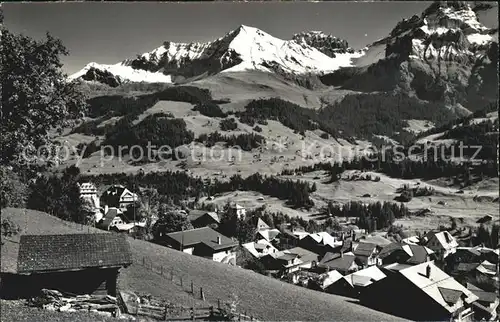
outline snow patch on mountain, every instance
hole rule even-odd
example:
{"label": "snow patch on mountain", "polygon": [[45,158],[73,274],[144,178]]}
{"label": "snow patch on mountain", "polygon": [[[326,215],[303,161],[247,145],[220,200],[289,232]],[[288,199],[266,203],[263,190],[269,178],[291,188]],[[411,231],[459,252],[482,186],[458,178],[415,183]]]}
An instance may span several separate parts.
{"label": "snow patch on mountain", "polygon": [[115,65],[100,64],[93,62],[88,64],[81,70],[76,73],[69,76],[68,79],[73,80],[84,76],[87,72],[93,68],[98,70],[105,71],[109,72],[122,81],[138,82],[163,83],[172,83],[171,75],[165,75],[160,72],[150,72],[143,70],[137,69],[127,66],[122,63],[114,64]]}

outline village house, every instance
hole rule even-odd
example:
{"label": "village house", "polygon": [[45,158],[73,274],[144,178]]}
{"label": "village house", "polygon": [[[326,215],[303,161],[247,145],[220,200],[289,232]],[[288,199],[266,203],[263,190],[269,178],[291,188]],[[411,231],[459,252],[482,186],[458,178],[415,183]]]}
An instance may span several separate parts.
{"label": "village house", "polygon": [[190,221],[194,228],[209,227],[213,228],[217,228],[220,223],[220,219],[217,213],[215,212],[211,212],[203,210],[191,210],[187,216],[188,220]]}
{"label": "village house", "polygon": [[357,260],[355,255],[351,252],[343,253],[345,252],[337,253],[331,253],[329,252],[323,257],[317,265],[316,270],[325,272],[326,271],[336,270],[343,275],[347,275],[358,270],[362,267],[360,262]]}
{"label": "village house", "polygon": [[98,192],[96,187],[93,183],[87,182],[79,184],[78,182],[78,186],[80,190],[80,197],[91,206],[94,211],[94,212],[98,212],[100,207],[100,200],[98,196]]}
{"label": "village house", "polygon": [[22,235],[20,239],[16,274],[2,274],[2,296],[27,298],[39,295],[42,289],[54,289],[62,292],[80,295],[85,294],[106,295],[117,296],[117,279],[120,269],[132,265],[132,254],[127,240],[123,235],[102,233],[98,234],[38,235]]}
{"label": "village house", "polygon": [[495,321],[497,318],[497,309],[499,306],[499,298],[497,292],[488,292],[470,283],[466,284],[467,289],[477,296],[478,296],[478,300],[473,303],[474,315],[475,320],[478,321],[482,320],[489,321]]}
{"label": "village house", "polygon": [[353,252],[363,267],[367,267],[375,265],[380,265],[381,261],[378,258],[378,250],[376,245],[371,243],[366,243],[362,242],[355,245],[357,246],[353,246]]}
{"label": "village house", "polygon": [[332,236],[326,232],[315,233],[309,234],[301,238],[298,242],[298,246],[313,252],[321,255],[334,251],[336,247],[342,245],[342,241],[337,241],[335,237]]}
{"label": "village house", "polygon": [[266,255],[279,252],[278,251],[269,241],[265,239],[261,239],[254,242],[251,242],[243,244],[242,246],[252,254],[255,258],[259,258]]}
{"label": "village house", "polygon": [[273,229],[266,223],[260,218],[259,217],[257,222],[256,229],[256,240],[263,239],[267,240],[269,242],[275,241],[280,232],[278,229]]}
{"label": "village house", "polygon": [[459,245],[455,238],[447,231],[443,231],[439,232],[430,232],[426,235],[424,241],[425,239],[426,244],[424,245],[434,251],[439,261],[443,261],[445,258],[454,253]]}
{"label": "village house", "polygon": [[107,189],[101,196],[101,203],[110,207],[114,207],[119,208],[124,211],[126,210],[129,205],[134,203],[134,202],[138,201],[138,195],[132,192],[122,185],[113,185]]}
{"label": "village house", "polygon": [[427,262],[435,259],[434,252],[430,249],[424,246],[414,244],[396,243],[392,243],[382,249],[378,255],[381,265],[388,265],[393,263],[397,263],[415,265]]}
{"label": "village house", "polygon": [[318,275],[317,278],[311,279],[309,282],[309,288],[316,290],[322,291],[326,291],[327,288],[341,278],[343,278],[342,274],[335,270],[331,271],[329,271]]}
{"label": "village house", "polygon": [[360,294],[360,300],[364,305],[412,320],[443,321],[464,321],[471,320],[473,315],[472,304],[479,298],[439,268],[432,261],[417,265],[393,264],[383,270],[387,277],[364,288]]}
{"label": "village house", "polygon": [[221,234],[209,227],[202,227],[189,230],[181,231],[167,234],[160,237],[160,243],[164,245],[186,253],[210,259],[214,261],[236,265],[236,254],[234,250],[237,245],[238,247],[238,242]]}
{"label": "village house", "polygon": [[366,287],[381,280],[387,276],[376,266],[370,266],[370,267],[354,272],[339,279],[325,288],[325,292],[350,297],[357,298],[362,290]]}
{"label": "village house", "polygon": [[308,269],[312,267],[318,260],[318,255],[305,249],[298,247],[294,248],[269,254],[261,257],[260,260],[261,262],[268,271],[273,271],[281,277],[298,271],[304,269]]}
{"label": "village house", "polygon": [[230,205],[229,210],[229,214],[233,215],[234,214],[239,219],[245,219],[246,215],[246,209],[242,206],[236,203],[234,203]]}
{"label": "village house", "polygon": [[280,226],[280,243],[287,248],[289,247],[293,247],[297,246],[300,240],[301,239],[310,234],[307,232],[305,232],[303,228],[299,227],[292,228],[289,224],[284,224]]}

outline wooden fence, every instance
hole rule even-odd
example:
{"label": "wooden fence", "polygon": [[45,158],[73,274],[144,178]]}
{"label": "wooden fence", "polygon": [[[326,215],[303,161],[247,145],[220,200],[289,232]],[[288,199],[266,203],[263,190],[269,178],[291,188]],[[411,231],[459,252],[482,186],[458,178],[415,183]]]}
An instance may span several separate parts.
{"label": "wooden fence", "polygon": [[[186,314],[173,318],[173,320],[204,319],[213,316],[222,316],[226,310],[221,306],[224,302],[219,298],[215,298],[215,297],[208,299],[203,287],[204,286],[196,285],[189,277],[189,275],[179,272],[170,267],[159,265],[155,266],[153,261],[143,256],[141,260],[135,261],[140,265],[176,285],[180,286],[184,291],[192,296],[196,299],[207,302],[217,303],[217,306],[197,307],[194,305],[191,307],[182,307],[181,313],[190,312],[189,318],[184,315]],[[259,321],[254,315],[249,312],[238,312],[235,315],[239,321]],[[172,317],[172,312],[168,312],[169,308],[163,308],[164,316],[168,316]],[[142,307],[140,311],[146,311],[152,308]]]}

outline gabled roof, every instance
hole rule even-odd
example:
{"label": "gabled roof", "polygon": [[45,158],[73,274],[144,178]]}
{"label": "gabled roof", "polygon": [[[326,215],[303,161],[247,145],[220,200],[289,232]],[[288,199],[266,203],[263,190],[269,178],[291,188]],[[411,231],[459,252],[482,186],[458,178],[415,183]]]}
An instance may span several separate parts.
{"label": "gabled roof", "polygon": [[258,234],[268,241],[271,241],[275,239],[280,233],[281,232],[277,229],[267,229],[269,230],[264,230],[258,231]]}
{"label": "gabled roof", "polygon": [[298,255],[300,260],[304,262],[307,262],[318,261],[319,257],[319,255],[313,252],[300,247],[296,247],[283,251],[289,253],[296,254]]}
{"label": "gabled roof", "polygon": [[[209,227],[204,227],[188,230],[167,234],[168,237],[174,240],[185,248],[188,247],[193,247],[199,244],[203,244],[209,247],[214,250],[236,246],[238,243],[232,240],[232,239],[221,234]],[[217,237],[220,237],[221,241],[221,245],[217,243]]]}
{"label": "gabled roof", "polygon": [[391,241],[381,236],[377,235],[373,236],[367,236],[359,240],[360,243],[370,243],[374,244],[379,247],[383,247],[388,245],[391,244]]}
{"label": "gabled roof", "polygon": [[335,270],[333,270],[320,275],[319,278],[319,283],[322,288],[325,288],[331,285],[340,279],[343,278],[343,275],[337,271]]}
{"label": "gabled roof", "polygon": [[279,251],[270,243],[266,240],[262,239],[256,242],[251,242],[243,244],[242,246],[250,252],[253,256],[258,258],[262,256],[264,254],[263,251],[267,249],[268,253],[274,253]]}
{"label": "gabled roof", "polygon": [[93,234],[42,235],[21,235],[20,242],[18,260],[18,273],[27,273],[75,270],[98,267],[114,267],[127,266],[132,263],[132,256],[129,244],[124,235],[119,234],[101,233]]}
{"label": "gabled roof", "polygon": [[426,262],[427,260],[428,255],[432,254],[435,252],[430,249],[424,246],[418,245],[407,245],[409,248],[411,252],[411,256],[408,260],[407,263],[414,264],[420,264]]}
{"label": "gabled roof", "polygon": [[458,243],[454,237],[447,231],[443,231],[439,232],[431,232],[427,234],[428,242],[433,239],[435,238],[443,248],[444,249],[448,250],[453,248],[458,247]]}
{"label": "gabled roof", "polygon": [[354,254],[357,256],[361,256],[368,257],[372,255],[375,251],[377,246],[375,244],[369,243],[360,242],[354,250]]}
{"label": "gabled roof", "polygon": [[266,223],[260,218],[258,218],[256,229],[259,230],[263,230],[270,229],[270,226]]}
{"label": "gabled roof", "polygon": [[470,272],[476,269],[480,264],[481,263],[469,263],[461,262],[456,266],[455,271],[460,272]]}
{"label": "gabled roof", "polygon": [[451,306],[455,305],[464,293],[460,290],[444,288],[445,287],[438,287],[438,289],[442,296],[445,302],[449,304]]}
{"label": "gabled roof", "polygon": [[355,262],[356,257],[355,255],[351,253],[341,255],[339,254],[334,254],[335,258],[325,261],[322,259],[318,265],[319,266],[323,267],[327,267],[332,270],[345,271],[347,271]]}
{"label": "gabled roof", "polygon": [[206,215],[207,216],[211,217],[215,222],[220,223],[220,220],[218,214],[214,212],[212,212],[201,210],[190,210],[188,216],[187,215],[188,220],[192,222]]}
{"label": "gabled roof", "polygon": [[488,292],[470,283],[467,283],[467,289],[473,293],[479,298],[478,300],[482,302],[493,303],[497,301],[498,299],[498,295],[494,292]]}
{"label": "gabled roof", "polygon": [[118,216],[123,215],[123,213],[119,208],[113,207],[109,207],[107,212],[98,224],[101,227],[108,229],[115,217],[116,218]]}
{"label": "gabled roof", "polygon": [[[452,313],[457,309],[448,303],[454,298],[448,290],[453,290],[455,295],[459,292],[463,292],[465,302],[469,304],[477,300],[478,297],[436,266],[433,262],[428,262],[403,269],[399,271],[400,274],[449,312]],[[429,272],[430,276],[427,276],[427,272]],[[441,289],[447,289],[444,291]]]}
{"label": "gabled roof", "polygon": [[350,274],[345,276],[344,277],[349,284],[353,286],[361,286],[363,287],[385,278],[386,276],[379,268],[375,266],[369,267]]}

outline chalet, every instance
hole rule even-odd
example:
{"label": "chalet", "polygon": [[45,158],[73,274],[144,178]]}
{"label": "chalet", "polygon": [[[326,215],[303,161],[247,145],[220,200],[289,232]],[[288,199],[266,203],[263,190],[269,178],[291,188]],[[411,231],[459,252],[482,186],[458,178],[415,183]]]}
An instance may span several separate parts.
{"label": "chalet", "polygon": [[55,289],[65,293],[80,295],[85,294],[96,294],[116,296],[117,292],[117,279],[120,269],[133,263],[130,247],[124,236],[117,234],[97,234],[40,235],[22,235],[20,239],[17,266],[17,272],[13,274],[3,274],[2,279],[2,296],[15,298],[20,297],[32,297],[40,294],[41,289]]}
{"label": "chalet", "polygon": [[387,276],[376,266],[372,266],[367,268],[363,269],[342,277],[335,282],[328,286],[325,291],[329,293],[356,298],[360,295],[359,294],[363,289],[371,284],[380,281]]}
{"label": "chalet", "polygon": [[343,243],[341,241],[337,241],[335,237],[332,236],[326,232],[317,233],[309,234],[301,238],[298,242],[298,246],[318,254],[326,254],[327,252],[331,252],[337,247]]}
{"label": "chalet", "polygon": [[430,249],[424,246],[412,244],[396,243],[392,243],[382,249],[378,255],[378,257],[382,265],[386,265],[396,263],[415,265],[434,260],[434,252]]}
{"label": "chalet", "polygon": [[297,246],[300,240],[301,239],[306,236],[310,234],[306,232],[305,232],[303,228],[299,227],[293,228],[288,225],[290,224],[286,225],[285,224],[280,226],[280,230],[281,234],[280,238],[280,242],[285,245],[290,246]]}
{"label": "chalet", "polygon": [[107,205],[110,207],[115,207],[124,210],[131,204],[138,201],[138,196],[123,186],[121,185],[113,185],[106,190],[102,195],[100,200],[102,204]]}
{"label": "chalet", "polygon": [[367,267],[380,264],[377,256],[378,252],[377,246],[374,244],[361,242],[363,243],[359,243],[354,247],[353,248],[353,252],[359,261],[363,266],[363,267]]}
{"label": "chalet", "polygon": [[473,303],[474,315],[475,320],[478,321],[482,320],[489,321],[495,321],[497,318],[497,309],[499,306],[499,300],[497,292],[487,292],[480,288],[470,283],[466,283],[466,288],[479,298],[477,301]]}
{"label": "chalet", "polygon": [[340,274],[346,275],[359,270],[361,266],[355,255],[351,252],[345,253],[341,252],[340,254],[336,253],[331,253],[329,252],[323,257],[317,265],[316,269],[326,271],[337,270]]}
{"label": "chalet", "polygon": [[92,183],[86,182],[84,183],[78,183],[78,185],[80,192],[80,197],[85,201],[89,203],[93,209],[98,211],[100,207],[100,200],[98,196],[98,192],[96,186]]}
{"label": "chalet", "polygon": [[[363,236],[359,239],[357,241],[367,243],[375,244],[377,247],[382,248],[392,243],[390,240],[382,236],[378,235],[371,235],[367,236]],[[355,238],[352,239],[356,242]]]}
{"label": "chalet", "polygon": [[229,208],[229,213],[232,214],[236,215],[238,219],[245,219],[246,215],[246,209],[242,206],[236,203],[232,204],[231,204]]}
{"label": "chalet", "polygon": [[383,270],[387,277],[364,288],[360,294],[360,300],[364,305],[396,315],[413,320],[442,321],[463,321],[470,320],[473,314],[472,305],[479,298],[431,262],[421,264],[410,266],[396,263],[392,265],[395,269]]}
{"label": "chalet", "polygon": [[437,257],[440,261],[444,260],[449,255],[454,253],[459,245],[455,238],[447,231],[443,231],[439,232],[429,232],[425,238],[426,244],[424,245],[434,251]]}
{"label": "chalet", "polygon": [[96,227],[105,230],[110,230],[114,227],[122,225],[129,223],[128,219],[124,214],[121,209],[114,207],[109,207],[105,206],[104,210],[105,212],[103,217],[96,223]]}
{"label": "chalet", "polygon": [[255,258],[259,258],[266,255],[279,252],[278,251],[269,241],[265,239],[260,239],[262,240],[258,240],[255,242],[251,242],[243,244],[242,246],[252,254]]}
{"label": "chalet", "polygon": [[280,276],[292,273],[298,271],[302,269],[308,269],[312,267],[314,263],[318,261],[318,255],[314,253],[299,247],[295,247],[287,250],[269,254],[261,257],[261,261],[268,271],[277,271]]}
{"label": "chalet", "polygon": [[329,271],[321,274],[316,278],[311,280],[309,283],[309,288],[316,290],[324,291],[331,285],[337,281],[344,276],[337,271],[335,270],[332,271]]}
{"label": "chalet", "polygon": [[220,219],[217,213],[216,212],[212,212],[201,210],[191,210],[187,216],[188,220],[190,221],[194,228],[208,227],[215,228],[220,224]]}
{"label": "chalet", "polygon": [[260,218],[258,218],[255,231],[256,239],[257,240],[264,239],[270,242],[274,241],[280,233],[281,232],[277,229],[273,229],[266,223]]}
{"label": "chalet", "polygon": [[235,265],[236,260],[236,256],[234,249],[239,243],[221,234],[209,227],[202,227],[178,232],[170,233],[160,237],[161,239],[161,243],[167,246],[184,252],[190,254],[210,259],[214,261]]}

